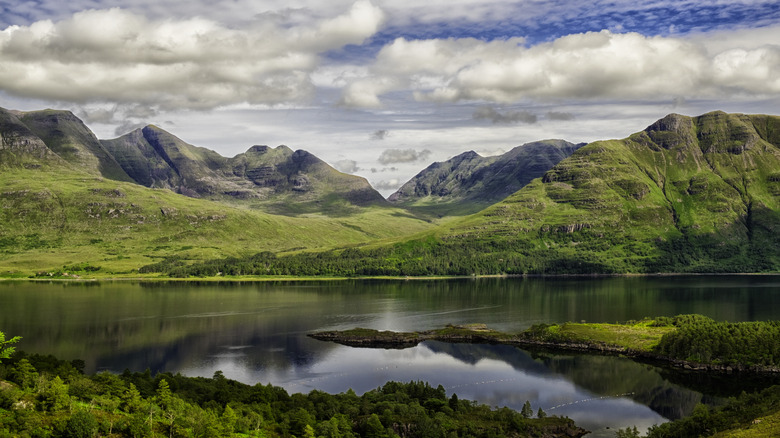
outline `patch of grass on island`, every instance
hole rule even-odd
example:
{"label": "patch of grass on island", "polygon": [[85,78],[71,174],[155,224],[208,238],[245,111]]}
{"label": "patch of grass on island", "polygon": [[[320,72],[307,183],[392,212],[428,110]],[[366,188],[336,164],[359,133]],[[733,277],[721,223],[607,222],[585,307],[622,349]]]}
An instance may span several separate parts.
{"label": "patch of grass on island", "polygon": [[554,342],[589,343],[601,343],[606,345],[620,347],[638,351],[651,351],[661,340],[663,336],[675,330],[674,326],[659,326],[657,321],[653,319],[646,319],[641,321],[621,324],[597,323],[575,323],[569,322],[558,325],[537,325],[525,332],[538,340]]}

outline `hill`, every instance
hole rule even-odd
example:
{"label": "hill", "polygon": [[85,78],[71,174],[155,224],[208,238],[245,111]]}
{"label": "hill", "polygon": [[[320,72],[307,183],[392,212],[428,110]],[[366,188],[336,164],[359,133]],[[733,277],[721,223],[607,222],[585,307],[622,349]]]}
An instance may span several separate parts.
{"label": "hill", "polygon": [[285,146],[270,148],[266,146],[253,146],[246,152],[231,158],[226,158],[211,150],[191,145],[158,127],[151,125],[112,140],[102,140],[102,144],[115,158],[124,171],[136,182],[147,187],[165,188],[187,196],[241,204],[280,214],[323,213],[341,215],[356,211],[355,207],[365,207],[373,205],[388,205],[384,199],[364,178],[339,172],[320,159],[303,150],[293,151]]}
{"label": "hill", "polygon": [[509,196],[520,189],[532,180],[541,176],[561,160],[569,156],[585,143],[575,144],[562,140],[544,140],[519,146],[500,156],[483,157],[473,151],[465,152],[447,161],[434,163],[419,173],[388,198],[394,204],[427,212],[440,216],[451,214],[464,215],[474,213]]}
{"label": "hill", "polygon": [[[473,215],[444,224],[413,239],[404,239],[393,245],[379,245],[310,256],[304,254],[280,258],[257,256],[264,266],[255,273],[284,272],[302,274],[382,275],[560,274],[686,272],[774,272],[780,270],[780,116],[713,113],[693,117],[671,114],[626,139],[591,142],[510,197]],[[213,267],[201,266],[192,272],[207,273],[224,262],[215,261]]]}
{"label": "hill", "polygon": [[[272,214],[244,206],[187,197],[162,188],[151,189],[137,184],[81,121],[68,112],[51,110],[23,113],[0,109],[0,276],[26,276],[37,271],[54,274],[127,273],[151,262],[173,257],[191,262],[227,256],[243,256],[261,251],[284,252],[330,248],[338,245],[363,243],[410,234],[431,227],[428,223],[411,216],[404,210],[387,205],[366,203],[358,207],[327,193],[322,199],[309,198],[312,205],[331,203],[331,217],[313,213],[305,217],[292,217]],[[220,175],[209,167],[229,161],[206,149],[182,147],[181,151],[195,157],[180,160],[179,172],[166,173],[168,168],[152,160],[145,164],[138,160],[135,168],[128,166],[131,174],[140,175],[144,165],[158,181],[187,181],[199,168]],[[305,169],[321,169],[319,159],[301,151],[295,160]],[[282,151],[281,156],[290,157],[296,153]],[[240,155],[233,163],[248,160]]]}

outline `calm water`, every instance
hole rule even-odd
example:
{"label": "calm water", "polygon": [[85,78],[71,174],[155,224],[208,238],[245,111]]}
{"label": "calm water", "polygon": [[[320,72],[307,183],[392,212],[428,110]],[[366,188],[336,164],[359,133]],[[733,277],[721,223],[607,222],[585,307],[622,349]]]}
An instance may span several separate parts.
{"label": "calm water", "polygon": [[771,383],[767,381],[751,382],[734,378],[709,379],[637,363],[623,358],[529,352],[511,347],[430,342],[407,350],[356,349],[306,338],[311,331],[359,327],[413,331],[440,327],[449,323],[483,322],[498,330],[519,331],[535,323],[575,321],[613,322],[652,316],[700,313],[718,320],[738,321],[780,319],[780,277],[772,276],[575,279],[488,279],[441,281],[361,281],[278,283],[54,283],[0,282],[0,331],[25,337],[18,348],[68,359],[84,359],[89,373],[97,370],[168,371],[208,377],[220,369],[228,377],[248,383],[272,383],[293,392],[307,392],[315,388],[336,393],[352,388],[360,394],[389,380],[423,380],[442,385],[451,393],[493,405],[520,408],[526,400],[552,414],[567,415],[586,428],[597,431],[632,425],[644,427],[689,414],[697,402],[717,403],[720,398]]}

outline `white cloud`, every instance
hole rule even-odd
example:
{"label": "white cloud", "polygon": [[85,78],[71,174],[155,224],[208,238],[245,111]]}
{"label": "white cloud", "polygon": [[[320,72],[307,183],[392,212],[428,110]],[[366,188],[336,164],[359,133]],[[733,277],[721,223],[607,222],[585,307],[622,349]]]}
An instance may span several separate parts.
{"label": "white cloud", "polygon": [[355,160],[343,159],[333,163],[333,167],[340,171],[344,173],[352,174],[360,170]]}
{"label": "white cloud", "polygon": [[[666,100],[681,96],[707,98],[735,94],[759,95],[780,93],[780,26],[772,32],[755,33],[768,38],[760,47],[749,49],[733,48],[713,54],[700,42],[683,38],[661,37],[648,37],[635,33],[618,34],[607,31],[568,35],[547,43],[526,47],[517,39],[485,42],[473,39],[443,39],[410,41],[400,38],[385,46],[379,53],[369,75],[354,81],[344,91],[344,104],[373,107],[381,105],[380,97],[384,92],[409,90],[417,100],[438,102],[481,101],[504,103],[552,99],[635,99]],[[426,77],[428,83],[436,83],[432,76],[438,76],[439,87],[427,87],[417,78]]]}
{"label": "white cloud", "polygon": [[408,149],[387,149],[383,151],[377,161],[383,165],[399,163],[410,163],[427,160],[431,156],[431,151],[426,149],[419,151],[410,148]]}
{"label": "white cloud", "polygon": [[232,28],[204,18],[170,19],[153,19],[119,8],[78,12],[69,18],[58,22],[43,19],[28,26],[11,26],[0,32],[0,89],[18,96],[76,103],[99,102],[132,103],[158,106],[162,109],[208,109],[237,103],[272,104],[303,100],[311,96],[313,91],[310,75],[319,65],[318,53],[351,44],[359,44],[376,32],[384,19],[384,12],[367,1],[362,0],[355,3],[345,14],[300,26],[279,24],[273,19],[262,17],[243,28]]}

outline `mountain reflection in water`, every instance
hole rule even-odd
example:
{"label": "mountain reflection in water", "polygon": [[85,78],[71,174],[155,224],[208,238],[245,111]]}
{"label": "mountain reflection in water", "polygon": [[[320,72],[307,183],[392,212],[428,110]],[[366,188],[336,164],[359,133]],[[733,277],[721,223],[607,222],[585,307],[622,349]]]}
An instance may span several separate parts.
{"label": "mountain reflection in water", "polygon": [[495,279],[230,283],[103,282],[85,283],[0,282],[0,330],[11,336],[24,336],[19,348],[31,353],[53,354],[64,359],[84,359],[87,371],[165,371],[210,377],[219,369],[228,377],[250,384],[271,382],[292,392],[370,390],[390,381],[424,380],[480,402],[519,409],[526,400],[552,414],[569,416],[588,429],[601,431],[634,425],[642,427],[689,414],[697,402],[716,403],[723,398],[770,384],[767,380],[705,376],[639,364],[625,358],[524,351],[513,347],[428,342],[408,350],[355,349],[307,338],[308,332],[359,327],[404,331],[426,330],[456,324],[480,322],[500,331],[520,331],[533,324],[572,321],[612,322],[697,312],[718,320],[741,321],[780,319],[780,276],[659,277]]}

